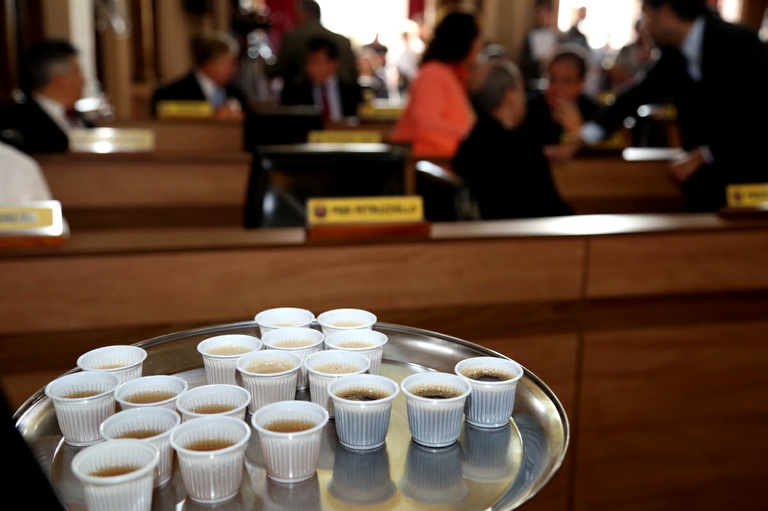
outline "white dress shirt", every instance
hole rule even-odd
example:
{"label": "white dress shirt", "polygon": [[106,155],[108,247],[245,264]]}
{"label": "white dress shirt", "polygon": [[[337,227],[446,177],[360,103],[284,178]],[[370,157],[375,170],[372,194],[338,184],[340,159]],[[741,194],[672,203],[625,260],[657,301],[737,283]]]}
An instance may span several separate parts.
{"label": "white dress shirt", "polygon": [[38,163],[30,156],[5,143],[0,142],[0,203],[22,203],[31,201],[52,200],[52,196],[48,184]]}

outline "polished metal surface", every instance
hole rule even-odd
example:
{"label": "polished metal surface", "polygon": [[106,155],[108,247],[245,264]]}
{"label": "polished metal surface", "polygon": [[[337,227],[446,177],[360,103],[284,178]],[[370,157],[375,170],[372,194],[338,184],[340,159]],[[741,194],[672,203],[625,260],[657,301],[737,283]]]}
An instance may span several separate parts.
{"label": "polished metal surface", "polygon": [[[525,368],[525,374],[519,383],[514,411],[508,425],[497,429],[484,430],[465,424],[458,442],[451,446],[438,449],[425,448],[410,440],[403,393],[394,400],[389,432],[384,446],[371,452],[347,450],[338,443],[333,421],[326,426],[317,476],[305,482],[293,485],[278,484],[268,480],[256,434],[252,438],[247,452],[241,491],[234,499],[217,506],[217,510],[338,510],[366,508],[372,510],[510,510],[518,508],[543,488],[560,467],[568,446],[569,428],[567,417],[558,399],[537,376]],[[473,356],[503,356],[481,346],[438,333],[378,322],[373,328],[388,335],[382,363],[382,374],[399,382],[410,374],[431,370],[451,372],[458,361]],[[85,510],[83,490],[68,468],[77,449],[63,443],[52,404],[40,389],[15,414],[17,426],[50,476],[52,483],[70,511]],[[148,351],[143,374],[175,374],[188,381],[190,388],[206,383],[201,356],[196,350],[197,343],[208,337],[225,333],[240,333],[258,336],[258,324],[249,321],[183,331],[136,343]],[[176,465],[171,481],[154,491],[152,510],[189,510],[206,507],[188,500]],[[296,399],[309,399],[308,391],[299,391]]]}

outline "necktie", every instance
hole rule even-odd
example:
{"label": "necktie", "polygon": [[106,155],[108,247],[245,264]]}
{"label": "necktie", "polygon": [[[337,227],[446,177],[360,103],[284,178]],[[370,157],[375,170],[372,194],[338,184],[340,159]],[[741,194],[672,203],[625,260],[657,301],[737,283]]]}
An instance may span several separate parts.
{"label": "necktie", "polygon": [[324,120],[329,120],[331,117],[331,113],[330,102],[328,96],[328,90],[326,84],[321,84],[320,87],[321,100],[322,104],[323,116]]}
{"label": "necktie", "polygon": [[226,98],[226,94],[225,90],[221,87],[216,87],[213,92],[212,103],[214,109],[217,109],[224,105]]}
{"label": "necktie", "polygon": [[68,123],[70,127],[74,128],[78,128],[83,127],[83,124],[75,110],[67,110],[65,114]]}

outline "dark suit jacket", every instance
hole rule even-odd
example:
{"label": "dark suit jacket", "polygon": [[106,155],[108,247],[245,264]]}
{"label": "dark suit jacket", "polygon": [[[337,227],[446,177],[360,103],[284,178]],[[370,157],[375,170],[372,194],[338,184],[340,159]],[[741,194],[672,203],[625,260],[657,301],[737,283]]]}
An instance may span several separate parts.
{"label": "dark suit jacket", "polygon": [[[179,101],[204,101],[208,100],[196,77],[194,72],[191,72],[175,81],[157,88],[154,92],[151,103],[151,111],[152,115],[156,114],[157,103],[164,100]],[[225,88],[227,99],[235,99],[240,103],[241,109],[246,110],[247,106],[247,100],[244,94],[240,88],[233,84],[227,84]]]}
{"label": "dark suit jacket", "polygon": [[[28,97],[24,103],[15,104],[0,113],[0,138],[28,154],[66,152],[69,147],[68,138],[66,134],[59,126],[40,106],[33,98]],[[92,123],[82,116],[78,116],[85,127],[95,127]]]}
{"label": "dark suit jacket", "polygon": [[453,168],[465,181],[478,205],[482,219],[495,219],[558,216],[572,214],[571,209],[562,199],[553,180],[548,161],[545,157],[541,146],[526,131],[505,129],[498,121],[483,113],[479,113],[477,122],[468,136],[460,145],[452,161]]}
{"label": "dark suit jacket", "polygon": [[696,83],[689,77],[684,56],[675,48],[662,48],[661,57],[648,72],[643,80],[620,95],[612,106],[602,111],[595,119],[608,133],[613,131],[642,104],[670,101],[676,106],[682,145],[686,150],[702,145],[708,145],[715,160],[714,164],[702,167],[682,187],[687,199],[689,211],[714,211],[726,204],[725,186],[730,183],[768,182],[768,164],[765,149],[768,138],[768,62],[768,47],[758,39],[754,32],[744,27],[728,23],[714,16],[707,16],[704,28],[700,82]]}
{"label": "dark suit jacket", "polygon": [[[524,122],[524,128],[529,131],[542,145],[559,144],[564,130],[561,125],[555,122],[545,98],[543,92],[536,92],[527,100],[527,111],[526,118]],[[577,100],[577,105],[581,114],[583,119],[587,120],[594,116],[600,109],[600,105],[596,101],[583,94]]]}
{"label": "dark suit jacket", "polygon": [[[301,79],[297,81],[285,83],[281,93],[281,104],[286,105],[314,105],[313,84],[307,79]],[[357,116],[357,111],[358,107],[363,101],[362,90],[358,83],[346,82],[339,80],[338,84],[341,97],[340,102],[343,117],[352,117]]]}

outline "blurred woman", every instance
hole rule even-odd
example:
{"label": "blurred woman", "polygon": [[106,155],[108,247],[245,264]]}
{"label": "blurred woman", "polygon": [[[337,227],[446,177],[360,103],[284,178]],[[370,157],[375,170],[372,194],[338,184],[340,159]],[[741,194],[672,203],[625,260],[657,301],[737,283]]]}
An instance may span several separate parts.
{"label": "blurred woman", "polygon": [[453,11],[446,14],[437,25],[422,57],[417,75],[410,84],[408,101],[402,115],[394,127],[390,138],[392,142],[410,143],[412,154],[419,156],[452,157],[462,139],[468,134],[475,122],[475,118],[467,93],[467,83],[470,73],[482,46],[479,25],[474,14],[464,11]]}

